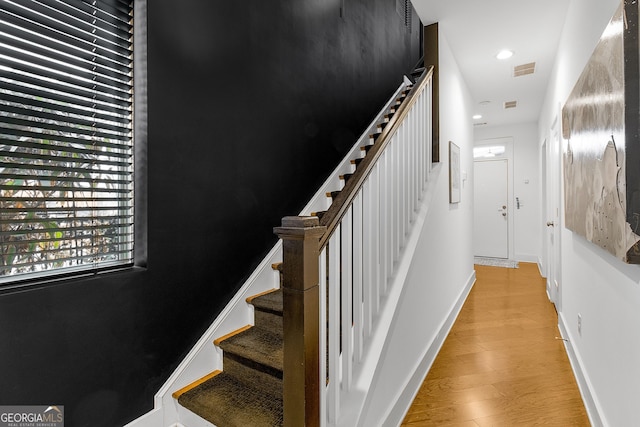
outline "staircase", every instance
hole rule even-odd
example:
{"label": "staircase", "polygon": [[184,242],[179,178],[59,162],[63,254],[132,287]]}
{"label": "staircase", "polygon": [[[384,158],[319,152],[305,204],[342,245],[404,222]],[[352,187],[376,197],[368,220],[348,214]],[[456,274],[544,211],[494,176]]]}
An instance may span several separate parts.
{"label": "staircase", "polygon": [[285,217],[274,231],[280,238],[173,372],[155,396],[153,409],[124,427],[153,427],[312,426],[348,427],[370,425],[371,414],[375,413],[376,424],[394,416],[407,389],[404,377],[399,380],[402,385],[390,389],[377,383],[391,368],[395,372],[397,364],[386,361],[387,343],[405,284],[416,281],[408,275],[418,250],[424,256],[420,244],[425,241],[422,235],[443,170],[434,154],[439,142],[433,136],[433,68],[407,76],[340,163],[297,216]]}
{"label": "staircase", "polygon": [[[254,326],[248,325],[229,334],[218,338],[213,343],[223,351],[223,371],[217,370],[172,394],[180,405],[207,421],[218,427],[236,427],[283,426],[283,296],[281,290],[275,290],[247,298],[247,302],[254,307]],[[359,156],[351,160],[352,172],[340,175],[339,190],[327,192],[327,210],[312,212],[311,216],[316,216],[321,220],[332,204],[338,201],[342,189],[365,158],[371,152],[388,123],[398,111],[414,85],[410,84],[400,92],[396,100],[390,104],[388,110],[369,137],[369,142],[360,147]],[[279,265],[274,265],[273,269],[278,269]]]}
{"label": "staircase", "polygon": [[189,386],[172,394],[178,403],[213,424],[221,427],[278,426],[283,424],[282,398],[283,358],[282,300],[282,292],[277,290],[246,299],[255,309],[255,326],[248,326],[213,342],[224,351],[223,371],[217,371]]}

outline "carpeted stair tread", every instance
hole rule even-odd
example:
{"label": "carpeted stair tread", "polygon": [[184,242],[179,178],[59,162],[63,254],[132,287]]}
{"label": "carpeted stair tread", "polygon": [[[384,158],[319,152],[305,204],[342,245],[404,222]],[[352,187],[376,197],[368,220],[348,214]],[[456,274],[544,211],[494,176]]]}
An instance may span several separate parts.
{"label": "carpeted stair tread", "polygon": [[231,357],[254,368],[280,378],[282,378],[283,364],[283,340],[281,334],[273,333],[260,328],[253,327],[245,331],[222,341],[219,345],[224,352],[224,357]]}
{"label": "carpeted stair tread", "polygon": [[219,427],[238,427],[281,426],[283,422],[282,400],[248,386],[228,375],[223,372],[182,395],[178,400],[181,405],[208,421]]}
{"label": "carpeted stair tread", "polygon": [[255,308],[259,310],[281,315],[283,311],[283,298],[281,290],[277,290],[252,299],[251,303]]}

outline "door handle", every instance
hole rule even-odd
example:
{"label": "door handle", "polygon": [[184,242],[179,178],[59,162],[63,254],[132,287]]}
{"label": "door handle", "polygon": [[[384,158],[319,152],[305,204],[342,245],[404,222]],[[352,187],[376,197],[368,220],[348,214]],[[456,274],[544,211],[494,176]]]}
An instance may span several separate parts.
{"label": "door handle", "polygon": [[504,211],[502,214],[503,217],[506,217],[507,215],[506,211],[505,213]]}
{"label": "door handle", "polygon": [[554,226],[554,222],[553,221],[549,221],[545,224],[549,227],[553,227]]}

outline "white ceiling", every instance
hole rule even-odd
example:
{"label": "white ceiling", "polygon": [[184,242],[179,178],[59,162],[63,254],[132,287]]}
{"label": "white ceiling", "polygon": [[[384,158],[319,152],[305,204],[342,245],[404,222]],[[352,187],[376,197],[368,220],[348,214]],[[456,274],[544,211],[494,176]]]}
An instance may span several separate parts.
{"label": "white ceiling", "polygon": [[[475,105],[475,113],[482,114],[483,118],[473,122],[492,126],[530,122],[537,122],[556,55],[558,43],[570,0],[411,0],[424,25],[438,22],[440,31],[448,42],[470,91]],[[534,74],[513,78],[513,67],[536,61],[536,70]],[[516,52],[512,58],[498,61],[495,56],[502,48]],[[518,108],[505,110],[502,105],[508,101],[518,101]],[[483,101],[491,101],[487,106],[479,105]]]}

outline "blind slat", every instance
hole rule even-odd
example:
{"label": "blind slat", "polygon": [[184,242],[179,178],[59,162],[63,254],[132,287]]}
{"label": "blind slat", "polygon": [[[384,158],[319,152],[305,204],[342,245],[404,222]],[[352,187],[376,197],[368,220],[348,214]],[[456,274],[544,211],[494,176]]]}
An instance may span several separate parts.
{"label": "blind slat", "polygon": [[[106,114],[95,108],[80,108],[80,106],[71,105],[67,103],[51,102],[54,100],[38,99],[34,99],[28,94],[12,92],[14,93],[0,91],[0,102],[6,104],[23,105],[24,111],[39,111],[44,110],[51,111],[55,110],[59,114],[63,114],[67,113],[79,118],[89,117],[107,122],[112,122],[119,123],[123,128],[130,129],[130,118],[126,116],[110,114]],[[29,108],[25,107],[26,103]],[[42,110],[35,110],[35,108],[40,109]]]}
{"label": "blind slat", "polygon": [[[20,68],[35,74],[44,75],[55,72],[61,80],[73,83],[79,81],[88,81],[101,84],[103,88],[115,88],[123,92],[129,92],[131,88],[130,76],[126,74],[118,74],[90,62],[79,61],[65,57],[58,57],[50,54],[46,51],[39,53],[39,49],[11,40],[11,44],[5,43],[0,37],[0,56],[13,59],[13,63],[20,62]],[[22,49],[32,48],[28,53]]]}
{"label": "blind slat", "polygon": [[118,63],[98,55],[94,52],[87,51],[70,46],[61,44],[55,49],[49,47],[43,46],[42,39],[42,35],[33,31],[29,31],[14,24],[6,22],[0,34],[0,41],[9,46],[11,46],[47,56],[62,62],[67,62],[71,65],[79,66],[81,67],[85,64],[92,64],[102,74],[114,76],[118,76],[120,80],[127,80],[131,69],[131,60]]}
{"label": "blind slat", "polygon": [[[75,223],[80,223],[87,222],[89,223],[99,221],[127,219],[130,217],[125,215],[116,216],[110,215],[112,216],[92,217],[77,217],[65,218],[66,221],[71,221]],[[49,219],[35,218],[24,218],[18,223],[6,220],[0,220],[0,224],[8,225],[23,224],[39,224],[47,221]],[[68,229],[65,227],[55,227],[57,228],[52,228],[40,230],[30,230],[33,231],[46,232],[50,233],[52,231],[60,231],[64,232]],[[111,227],[111,225],[102,227],[102,228],[106,228]]]}
{"label": "blind slat", "polygon": [[55,40],[61,40],[67,43],[75,45],[90,44],[126,54],[129,48],[131,27],[126,22],[121,29],[102,21],[98,20],[94,23],[91,15],[80,16],[79,11],[64,6],[62,2],[43,1],[41,2],[24,0],[20,3],[7,0],[3,2],[3,11],[40,26],[56,33],[56,37],[51,38]]}
{"label": "blind slat", "polygon": [[[22,215],[30,213],[45,215],[58,214],[79,215],[83,212],[104,211],[111,211],[115,209],[123,210],[125,208],[121,206],[94,206],[90,208],[77,207],[69,208],[58,208],[52,207],[42,208],[44,207],[28,208],[23,207],[13,210],[8,210],[2,213],[1,217],[12,215]],[[130,210],[134,206],[129,206]]]}
{"label": "blind slat", "polygon": [[[7,9],[0,8],[0,17],[2,21],[22,28],[26,31],[41,35],[40,40],[43,45],[59,50],[70,49],[79,50],[85,52],[92,52],[96,55],[109,60],[117,64],[128,64],[130,61],[130,51],[126,48],[113,45],[97,44],[89,43],[89,41],[78,39],[63,32],[54,27],[50,27],[39,22],[35,22],[27,17],[20,16]],[[66,48],[59,48],[62,44]],[[3,6],[7,1],[3,0]]]}
{"label": "blind slat", "polygon": [[[99,225],[95,225],[73,226],[61,228],[35,229],[20,229],[8,231],[0,231],[0,236],[18,236],[28,234],[50,234],[58,232],[86,232],[88,236],[93,231],[109,228],[120,228],[125,229],[133,225],[132,223],[124,223],[126,224],[106,225],[103,226]],[[33,243],[38,243],[44,241],[42,238],[29,241]],[[58,238],[53,240],[58,242],[62,238]]]}
{"label": "blind slat", "polygon": [[[92,169],[68,167],[44,164],[38,166],[38,171],[45,170],[55,172],[62,172],[84,174],[103,174],[114,175],[129,176],[133,173],[130,171],[125,171],[117,170],[103,171]],[[34,166],[26,164],[16,164],[0,161],[0,168],[9,167],[18,170],[32,170]]]}
{"label": "blind slat", "polygon": [[130,115],[131,102],[129,98],[116,98],[107,94],[103,94],[94,90],[77,86],[63,84],[55,80],[43,80],[34,75],[22,73],[15,71],[8,71],[0,67],[0,90],[12,84],[16,84],[32,88],[38,91],[42,91],[47,95],[53,94],[55,96],[62,94],[67,97],[71,97],[72,103],[75,99],[79,102],[88,104],[89,106],[94,105],[106,111],[110,109],[123,111]]}
{"label": "blind slat", "polygon": [[102,150],[98,150],[93,148],[82,148],[74,146],[59,144],[55,141],[48,140],[48,143],[42,143],[29,140],[19,140],[11,141],[0,137],[0,148],[4,145],[19,148],[38,150],[59,151],[64,152],[70,155],[79,155],[102,156],[108,155],[109,157],[124,158],[130,158],[131,154],[127,150],[119,151],[114,151],[115,149],[106,152]]}
{"label": "blind slat", "polygon": [[102,188],[93,186],[91,187],[84,187],[70,186],[66,187],[62,186],[32,185],[8,185],[0,184],[0,190],[11,191],[27,191],[27,190],[43,192],[54,192],[58,191],[65,192],[84,192],[107,193],[118,193],[127,194],[132,191],[128,189],[110,188]]}
{"label": "blind slat", "polygon": [[[75,259],[82,255],[74,256],[70,254],[76,252],[83,252],[100,249],[100,246],[92,245],[82,245],[84,246],[70,247],[66,247],[58,249],[54,249],[37,251],[26,251],[21,254],[30,257],[36,255],[52,255],[64,253],[69,255],[61,257],[56,257],[54,261],[59,261],[64,258],[65,259]],[[35,264],[47,261],[37,261],[35,262],[24,262],[19,265]],[[123,241],[126,243],[134,243],[131,241]],[[96,256],[96,254],[92,255],[83,255],[86,256]],[[124,237],[124,235],[119,235],[119,237]]]}
{"label": "blind slat", "polygon": [[70,91],[75,88],[78,92],[91,96],[99,94],[108,101],[115,102],[120,99],[127,100],[130,95],[130,87],[121,87],[99,81],[98,77],[92,78],[91,74],[82,76],[78,73],[73,74],[67,73],[31,62],[24,61],[19,55],[9,56],[0,51],[0,61],[10,68],[16,73],[36,77],[40,83],[50,83],[44,87],[56,85]]}
{"label": "blind slat", "polygon": [[6,124],[10,124],[32,128],[36,127],[73,134],[89,135],[93,137],[112,138],[119,139],[123,137],[128,138],[129,128],[120,128],[94,120],[94,121],[85,120],[66,115],[42,112],[37,110],[32,110],[34,114],[28,114],[29,110],[11,105],[0,103],[0,110],[4,110],[0,115],[0,121]]}
{"label": "blind slat", "polygon": [[[64,202],[87,203],[89,204],[94,202],[97,203],[101,203],[102,201],[109,202],[114,202],[127,201],[131,199],[120,197],[76,197],[72,199],[68,197],[47,197],[47,202]],[[0,201],[5,203],[10,202],[19,202],[23,203],[34,202],[38,200],[31,197],[0,197]]]}
{"label": "blind slat", "polygon": [[[34,108],[27,108],[0,102],[0,107],[5,113],[9,113],[20,120],[28,126],[34,121],[40,119],[45,119],[51,124],[49,128],[62,129],[69,129],[70,132],[98,126],[102,129],[114,132],[107,134],[108,136],[122,134],[128,134],[131,130],[126,123],[121,125],[108,123],[100,120],[94,120],[90,117],[86,118],[68,115],[61,112],[49,112]],[[55,127],[52,123],[61,123]]]}
{"label": "blind slat", "polygon": [[93,165],[97,164],[102,165],[121,167],[126,167],[131,166],[131,162],[110,160],[97,158],[97,156],[92,156],[88,158],[70,157],[57,154],[49,155],[33,153],[26,153],[14,151],[15,152],[5,152],[1,154],[5,161],[12,158],[22,162],[21,165],[25,165],[25,160],[36,160],[52,162],[56,162],[62,166],[80,165],[82,164]]}
{"label": "blind slat", "polygon": [[131,13],[128,1],[118,2],[111,2],[97,1],[98,5],[97,7],[85,2],[81,0],[66,0],[66,3],[89,14],[95,14],[96,17],[102,20],[122,28],[125,28],[130,25]]}
{"label": "blind slat", "polygon": [[[111,103],[111,99],[105,100],[99,96],[87,96],[83,93],[76,94],[69,91],[64,92],[55,88],[45,87],[39,84],[38,80],[22,76],[22,80],[9,79],[11,73],[4,72],[0,67],[0,91],[9,94],[24,96],[28,98],[35,97],[48,101],[53,101],[63,105],[61,111],[64,111],[64,106],[75,107],[82,107],[104,113],[111,113],[119,117],[129,117],[131,104],[129,101],[124,102],[121,100],[120,105]],[[15,76],[15,72],[11,75]]]}
{"label": "blind slat", "polygon": [[64,143],[76,144],[84,146],[93,146],[117,149],[124,149],[128,147],[130,148],[130,137],[122,138],[122,141],[118,142],[109,142],[112,141],[116,141],[116,138],[109,138],[109,141],[88,138],[87,136],[83,137],[76,137],[66,136],[59,134],[46,133],[45,130],[50,132],[52,129],[40,129],[42,132],[37,132],[29,130],[3,127],[2,119],[0,119],[0,137],[5,141],[11,141],[5,137],[10,136],[30,138],[37,140],[55,141],[57,143]]}
{"label": "blind slat", "polygon": [[4,170],[0,170],[0,179],[5,180],[40,180],[44,181],[49,180],[69,182],[80,183],[89,183],[114,184],[122,185],[123,184],[128,184],[132,181],[126,176],[111,176],[107,177],[106,174],[91,174],[97,176],[85,176],[73,175],[69,176],[61,175],[45,175],[43,170],[41,174],[33,175],[14,173]]}
{"label": "blind slat", "polygon": [[[132,154],[127,152],[126,146],[123,140],[123,147],[112,147],[113,143],[104,144],[101,139],[90,139],[86,137],[80,138],[67,138],[52,134],[38,134],[39,138],[27,139],[18,139],[15,144],[12,144],[10,139],[2,137],[12,135],[11,130],[7,130],[0,128],[0,149],[4,150],[4,153],[0,153],[0,157],[8,155],[14,157],[20,157],[20,154],[31,155],[34,159],[33,154],[48,153],[54,152],[61,157],[73,157],[80,162],[83,158],[102,159],[108,160],[112,158],[130,158]],[[13,135],[24,136],[32,136],[27,133],[14,132]],[[64,142],[69,142],[75,145],[65,150]],[[24,147],[32,144],[36,147],[30,148],[31,153]],[[37,147],[38,145],[45,147]]]}
{"label": "blind slat", "polygon": [[[10,266],[11,267],[0,266],[0,277],[4,273],[18,267],[24,268],[25,267],[46,266],[47,264],[69,263],[76,261],[82,262],[88,260],[93,260],[100,257],[103,260],[99,264],[99,267],[106,263],[104,261],[113,261],[117,260],[117,255],[127,253],[131,250],[127,249],[128,250],[117,250],[107,254],[102,254],[100,253],[76,256],[72,257],[64,257],[59,259],[55,259],[30,262],[25,262],[16,264],[16,267]],[[56,271],[64,271],[65,267],[64,268],[56,269]],[[92,261],[91,265],[98,264]],[[73,264],[65,268],[73,267]],[[82,249],[79,247],[78,251]]]}

